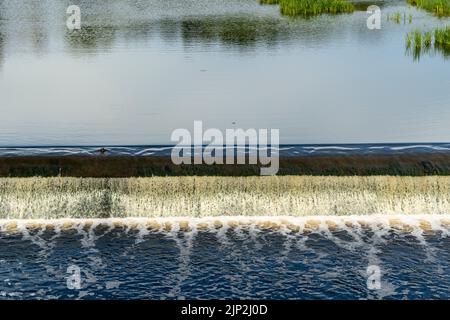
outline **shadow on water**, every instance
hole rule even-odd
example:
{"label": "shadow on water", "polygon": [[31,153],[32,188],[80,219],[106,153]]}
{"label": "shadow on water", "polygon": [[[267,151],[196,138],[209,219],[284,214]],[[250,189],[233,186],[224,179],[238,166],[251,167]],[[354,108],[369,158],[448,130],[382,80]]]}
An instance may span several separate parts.
{"label": "shadow on water", "polygon": [[115,40],[116,29],[111,26],[85,26],[78,30],[67,30],[65,36],[66,42],[71,50],[83,49],[87,49],[102,48],[104,49],[112,47]]}
{"label": "shadow on water", "polygon": [[224,16],[208,16],[206,17],[191,17],[183,19],[166,19],[155,21],[149,21],[131,24],[127,26],[101,25],[82,26],[82,30],[66,31],[65,39],[69,46],[70,51],[82,49],[90,53],[98,49],[107,50],[115,46],[117,41],[147,41],[155,37],[159,38],[169,44],[179,41],[186,47],[191,47],[199,45],[217,45],[230,50],[238,49],[251,51],[258,47],[273,47],[281,44],[288,45],[299,40],[306,43],[325,43],[335,37],[335,31],[333,26],[327,23],[318,23],[313,26],[308,25],[306,21],[292,21],[268,17]]}
{"label": "shadow on water", "polygon": [[180,25],[181,34],[185,44],[189,44],[197,42],[210,43],[220,43],[225,46],[230,46],[251,47],[258,43],[263,43],[268,46],[276,44],[284,40],[288,40],[289,36],[288,27],[282,23],[274,19],[253,19],[237,17],[230,18],[206,19],[193,19],[183,20]]}

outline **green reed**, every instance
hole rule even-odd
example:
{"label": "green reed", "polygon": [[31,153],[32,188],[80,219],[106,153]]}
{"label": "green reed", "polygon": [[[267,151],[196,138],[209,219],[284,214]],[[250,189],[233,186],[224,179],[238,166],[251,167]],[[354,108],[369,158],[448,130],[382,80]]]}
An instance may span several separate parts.
{"label": "green reed", "polygon": [[429,51],[433,48],[435,52],[439,52],[445,57],[450,57],[450,26],[443,28],[438,28],[434,30],[434,32],[429,31],[423,32],[416,30],[407,34],[405,42],[406,42],[406,48],[408,52],[412,52],[415,59],[419,59],[422,54]]}
{"label": "green reed", "polygon": [[450,0],[407,0],[408,3],[417,7],[428,11],[432,13],[437,16],[441,17],[446,16],[450,16]]}
{"label": "green reed", "polygon": [[447,50],[450,50],[450,26],[448,26],[444,28],[439,28],[435,29],[434,34],[434,45],[438,47],[447,48]]}
{"label": "green reed", "polygon": [[349,13],[353,12],[355,8],[353,4],[345,0],[279,0],[281,14],[289,16],[305,16],[303,17],[314,16],[324,14],[330,14]]}
{"label": "green reed", "polygon": [[401,21],[401,18],[402,16],[400,12],[397,12],[393,14],[393,21],[397,23],[398,25]]}
{"label": "green reed", "polygon": [[417,30],[413,32],[413,38],[414,48],[419,49],[423,48],[422,47],[422,33],[419,31]]}
{"label": "green reed", "polygon": [[397,24],[403,23],[404,24],[408,23],[411,24],[413,19],[413,16],[410,14],[407,16],[405,12],[404,13],[398,12],[396,12],[391,15],[388,13],[386,16],[386,20],[388,21],[392,21]]}
{"label": "green reed", "polygon": [[432,33],[428,31],[423,34],[423,45],[426,49],[427,48],[431,47],[432,43]]}

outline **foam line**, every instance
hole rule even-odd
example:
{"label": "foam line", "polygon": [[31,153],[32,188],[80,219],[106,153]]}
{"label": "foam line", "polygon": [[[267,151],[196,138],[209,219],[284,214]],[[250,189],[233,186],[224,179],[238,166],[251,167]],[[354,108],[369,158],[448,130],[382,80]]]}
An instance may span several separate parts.
{"label": "foam line", "polygon": [[[57,230],[63,232],[73,230],[89,235],[97,228],[106,228],[108,233],[115,228],[138,231],[138,237],[149,233],[142,230],[165,232],[172,235],[177,232],[208,231],[220,232],[220,230],[232,230],[244,228],[250,230],[267,230],[303,233],[316,232],[332,232],[342,230],[346,231],[351,230],[356,234],[365,229],[384,233],[388,229],[411,234],[440,232],[443,236],[447,236],[450,229],[450,215],[372,215],[370,216],[313,216],[303,217],[281,216],[277,217],[271,216],[252,217],[238,216],[202,217],[201,218],[187,217],[128,218],[86,219],[75,219],[71,218],[59,219],[0,219],[0,233],[21,233],[25,230],[28,237],[30,231],[37,231],[41,234],[43,230]],[[87,236],[88,241],[92,236]]]}

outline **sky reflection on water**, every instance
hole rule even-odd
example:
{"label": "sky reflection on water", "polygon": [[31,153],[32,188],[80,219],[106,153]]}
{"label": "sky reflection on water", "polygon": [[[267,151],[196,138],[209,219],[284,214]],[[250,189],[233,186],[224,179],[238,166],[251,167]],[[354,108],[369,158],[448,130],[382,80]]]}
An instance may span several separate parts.
{"label": "sky reflection on water", "polygon": [[425,55],[418,62],[405,52],[405,34],[417,27],[427,28],[448,24],[448,19],[438,20],[421,11],[406,7],[402,1],[388,1],[382,12],[412,12],[414,23],[402,25],[383,19],[382,31],[371,31],[366,28],[367,13],[358,11],[351,15],[325,16],[309,19],[280,17],[277,6],[262,6],[255,0],[203,1],[138,1],[116,0],[106,4],[102,1],[76,1],[82,9],[83,31],[72,33],[65,28],[65,11],[70,1],[34,1],[20,2],[0,0],[0,116],[2,120],[0,131],[0,145],[106,145],[170,144],[170,133],[177,128],[192,128],[194,120],[204,120],[204,127],[280,128],[281,143],[341,143],[448,142],[450,135],[450,62],[440,55]]}

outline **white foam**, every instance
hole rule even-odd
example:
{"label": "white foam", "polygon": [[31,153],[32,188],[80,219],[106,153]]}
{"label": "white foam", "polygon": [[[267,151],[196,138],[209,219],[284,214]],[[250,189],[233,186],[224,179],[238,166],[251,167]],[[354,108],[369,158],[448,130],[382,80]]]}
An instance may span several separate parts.
{"label": "white foam", "polygon": [[320,224],[319,229],[330,229],[328,222],[335,224],[337,228],[345,229],[349,228],[346,223],[355,225],[354,230],[358,230],[365,224],[372,226],[381,226],[385,229],[393,228],[392,224],[397,222],[406,226],[421,226],[423,222],[429,223],[432,230],[440,231],[447,235],[449,231],[447,226],[450,222],[450,214],[430,214],[416,215],[394,214],[378,214],[374,215],[351,215],[347,216],[337,215],[288,216],[216,216],[194,217],[185,216],[165,217],[137,217],[115,218],[90,218],[86,219],[76,218],[44,219],[0,219],[0,231],[5,232],[15,224],[17,229],[32,228],[37,227],[41,229],[50,226],[55,228],[55,230],[63,230],[66,228],[78,230],[86,225],[90,225],[88,231],[81,230],[80,234],[86,237],[85,241],[91,242],[93,238],[103,237],[106,233],[96,236],[92,233],[94,229],[101,225],[106,226],[111,229],[119,225],[125,226],[128,229],[134,228],[139,229],[151,223],[161,226],[168,224],[172,226],[171,233],[183,231],[179,224],[188,223],[190,229],[198,227],[200,225],[205,225],[209,228],[215,228],[215,222],[219,223],[223,226],[219,229],[218,234],[224,234],[229,227],[235,224],[243,226],[255,226],[263,229],[280,228],[287,225],[297,227],[300,232],[305,231],[308,222],[315,221]]}

